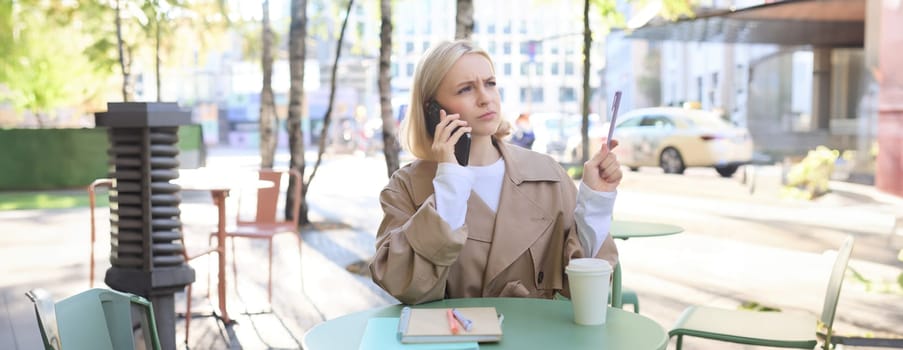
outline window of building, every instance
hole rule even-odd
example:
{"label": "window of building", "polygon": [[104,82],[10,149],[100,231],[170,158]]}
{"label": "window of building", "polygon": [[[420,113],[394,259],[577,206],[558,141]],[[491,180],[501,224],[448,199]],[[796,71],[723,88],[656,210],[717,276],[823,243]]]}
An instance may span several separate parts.
{"label": "window of building", "polygon": [[525,76],[529,75],[529,68],[530,64],[527,62],[525,61],[520,64],[520,75]]}
{"label": "window of building", "polygon": [[406,76],[413,76],[414,72],[414,64],[412,63],[407,63],[406,66]]}
{"label": "window of building", "polygon": [[391,67],[390,74],[392,77],[398,77],[399,72],[398,71],[398,63],[391,63]]}
{"label": "window of building", "polygon": [[553,62],[551,65],[550,70],[551,75],[553,75],[554,76],[559,74],[559,65],[557,62]]}
{"label": "window of building", "polygon": [[[540,87],[536,87],[532,88],[520,88],[520,99],[522,103],[531,102],[543,103],[543,89]],[[531,95],[533,96],[528,96],[528,91]]]}
{"label": "window of building", "polygon": [[565,75],[574,75],[574,63],[572,62],[566,62],[565,65]]}
{"label": "window of building", "polygon": [[405,45],[405,53],[410,54],[414,52],[414,43],[412,42],[406,42]]}
{"label": "window of building", "polygon": [[487,33],[490,34],[494,34],[495,32],[495,24],[491,23],[488,25],[487,26]]}
{"label": "window of building", "polygon": [[487,49],[490,54],[493,55],[496,53],[496,43],[495,41],[491,41],[488,43],[488,47]]}
{"label": "window of building", "polygon": [[513,64],[505,62],[503,66],[504,68],[504,73],[506,76],[510,76],[512,73],[512,65]]}
{"label": "window of building", "polygon": [[544,65],[542,62],[533,63],[535,64],[535,74],[538,76],[542,76],[544,73]]}
{"label": "window of building", "polygon": [[512,23],[511,20],[508,20],[505,24],[503,31],[506,34],[510,34],[511,32]]}
{"label": "window of building", "polygon": [[576,101],[576,96],[575,89],[572,87],[560,87],[559,90],[559,102],[569,102]]}
{"label": "window of building", "polygon": [[503,53],[506,54],[511,54],[511,44],[510,42],[506,42],[504,43],[503,44]]}

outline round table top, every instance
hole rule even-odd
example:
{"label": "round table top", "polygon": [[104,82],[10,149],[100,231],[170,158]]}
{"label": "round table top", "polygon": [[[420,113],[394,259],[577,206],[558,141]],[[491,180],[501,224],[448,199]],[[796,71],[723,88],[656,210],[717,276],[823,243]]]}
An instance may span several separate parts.
{"label": "round table top", "polygon": [[675,225],[649,222],[618,220],[613,220],[610,230],[614,238],[624,239],[633,238],[662,236],[671,235],[683,232],[683,228]]}
{"label": "round table top", "polygon": [[[468,298],[464,299],[448,299],[415,306],[421,308],[482,307],[495,307],[498,312],[504,315],[502,341],[495,343],[480,343],[480,349],[636,349],[665,349],[668,338],[665,329],[648,317],[614,308],[608,308],[606,324],[598,326],[583,326],[575,324],[571,301],[524,298]],[[391,305],[354,313],[321,323],[308,331],[302,341],[303,348],[312,350],[321,349],[358,349],[368,320],[374,317],[398,317],[403,305]]]}

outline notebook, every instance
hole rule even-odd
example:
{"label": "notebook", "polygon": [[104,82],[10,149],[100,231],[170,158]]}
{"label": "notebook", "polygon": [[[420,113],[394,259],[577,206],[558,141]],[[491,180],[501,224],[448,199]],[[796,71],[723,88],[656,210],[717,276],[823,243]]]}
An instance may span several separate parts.
{"label": "notebook", "polygon": [[405,307],[402,311],[398,326],[399,339],[404,343],[464,342],[496,342],[501,340],[502,332],[499,317],[494,307],[472,307],[454,309],[473,323],[469,331],[461,328],[459,334],[452,334],[447,314],[448,308],[417,308]]}
{"label": "notebook", "polygon": [[399,318],[391,317],[380,317],[369,319],[358,350],[479,350],[479,345],[475,342],[432,343],[410,344],[404,344],[400,342],[397,336],[397,331],[399,322]]}

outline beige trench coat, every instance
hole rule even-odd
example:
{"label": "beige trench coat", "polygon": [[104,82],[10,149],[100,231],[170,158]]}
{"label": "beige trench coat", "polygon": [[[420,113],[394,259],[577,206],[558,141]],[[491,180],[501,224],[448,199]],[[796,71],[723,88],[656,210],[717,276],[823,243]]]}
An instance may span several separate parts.
{"label": "beige trench coat", "polygon": [[[470,196],[464,226],[454,231],[437,213],[432,182],[438,163],[427,161],[416,161],[395,172],[379,198],[385,214],[377,234],[376,253],[370,265],[373,281],[405,304],[416,304],[446,298],[485,297],[523,297],[552,298],[556,291],[569,296],[567,280],[564,269],[570,259],[584,257],[584,253],[578,238],[574,216],[577,188],[560,165],[546,155],[496,142],[506,165],[497,213],[493,212],[473,191]],[[614,266],[619,258],[616,246],[609,234],[596,257],[606,259]]]}

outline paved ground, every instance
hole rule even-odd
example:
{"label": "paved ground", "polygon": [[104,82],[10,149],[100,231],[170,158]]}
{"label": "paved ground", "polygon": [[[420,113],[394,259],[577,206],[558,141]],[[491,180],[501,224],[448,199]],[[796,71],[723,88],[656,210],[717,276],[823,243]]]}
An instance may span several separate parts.
{"label": "paved ground", "polygon": [[[631,173],[623,185],[616,210],[618,218],[667,221],[684,226],[688,231],[677,236],[618,242],[624,265],[625,285],[640,294],[643,314],[670,328],[682,309],[693,303],[731,307],[750,300],[792,311],[818,315],[830,262],[830,256],[822,253],[838,245],[844,231],[857,234],[857,246],[851,266],[874,281],[871,285],[847,279],[838,312],[838,329],[851,333],[903,334],[903,293],[891,283],[902,267],[894,255],[903,246],[903,238],[892,232],[903,210],[900,198],[883,196],[869,187],[840,184],[833,194],[814,204],[776,200],[773,168],[764,169],[753,196],[737,181],[691,176],[662,178],[655,172]],[[370,257],[381,212],[376,197],[386,180],[381,158],[334,157],[327,161],[310,189],[311,217],[318,224],[303,231],[300,255],[294,238],[286,235],[276,239],[274,274],[277,278],[272,306],[266,303],[266,245],[262,242],[237,241],[238,267],[237,289],[230,286],[230,313],[237,316],[237,324],[226,328],[213,317],[197,317],[192,321],[189,344],[192,349],[297,349],[305,331],[326,319],[395,302],[364,276],[348,272],[345,266]],[[23,293],[33,287],[44,287],[60,298],[88,289],[88,209],[0,212],[0,304],[0,349],[31,349],[40,347],[33,312]],[[204,247],[216,211],[204,193],[185,193],[183,215],[189,249]],[[257,165],[254,154],[222,148],[212,151],[207,166],[252,169]],[[194,297],[196,314],[210,314],[216,301],[205,297],[207,271],[212,265],[203,258],[191,263],[198,275]],[[685,349],[744,349],[748,347],[697,340],[685,342]],[[107,268],[108,236],[102,235],[96,245],[99,277]],[[694,188],[692,197],[672,193],[673,186]],[[184,340],[184,322],[178,322],[177,337],[181,348]],[[184,295],[179,294],[175,309],[184,313]],[[277,166],[288,162],[284,155],[277,158]],[[98,218],[103,233],[107,217]]]}

